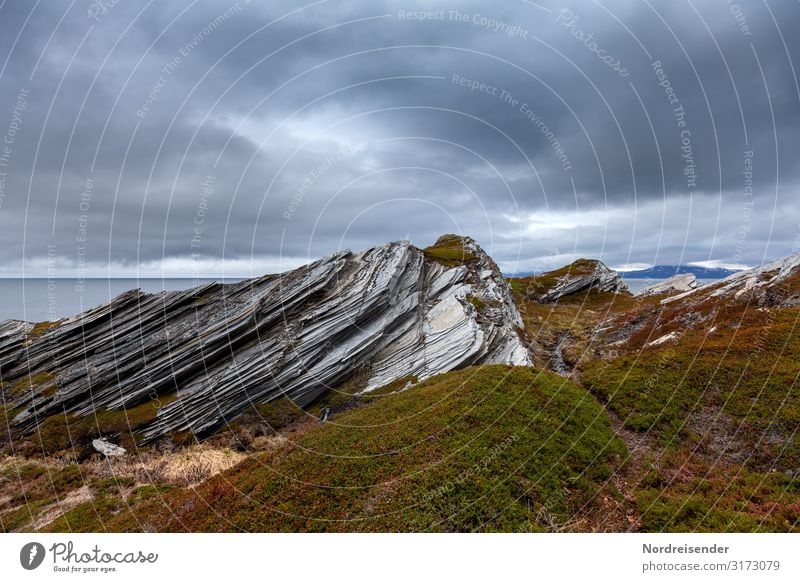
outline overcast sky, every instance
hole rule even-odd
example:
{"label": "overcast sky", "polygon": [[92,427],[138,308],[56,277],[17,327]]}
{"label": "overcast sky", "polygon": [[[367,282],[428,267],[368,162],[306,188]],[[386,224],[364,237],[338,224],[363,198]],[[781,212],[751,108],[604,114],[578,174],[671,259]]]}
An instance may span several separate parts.
{"label": "overcast sky", "polygon": [[598,258],[615,267],[686,263],[754,265],[799,251],[800,91],[793,63],[800,64],[800,4],[781,0],[627,1],[386,2],[382,1],[250,2],[95,0],[51,1],[4,0],[0,7],[0,276],[245,276],[283,270],[347,247],[356,250],[403,238],[423,247],[449,231],[474,236],[508,273],[558,267],[577,257]]}

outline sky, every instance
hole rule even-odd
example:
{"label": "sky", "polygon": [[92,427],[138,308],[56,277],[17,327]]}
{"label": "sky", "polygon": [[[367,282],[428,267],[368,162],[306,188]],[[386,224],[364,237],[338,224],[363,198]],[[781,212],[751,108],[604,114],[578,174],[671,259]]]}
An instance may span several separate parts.
{"label": "sky", "polygon": [[794,63],[800,64],[800,3],[780,0],[674,0],[446,2],[381,1],[252,2],[93,0],[60,1],[4,0],[0,12],[0,277],[241,277],[283,271],[346,248],[356,251],[405,238],[423,248],[446,232],[475,237],[507,273],[548,270],[585,256],[625,270],[663,263],[750,267],[799,251],[800,89]]}

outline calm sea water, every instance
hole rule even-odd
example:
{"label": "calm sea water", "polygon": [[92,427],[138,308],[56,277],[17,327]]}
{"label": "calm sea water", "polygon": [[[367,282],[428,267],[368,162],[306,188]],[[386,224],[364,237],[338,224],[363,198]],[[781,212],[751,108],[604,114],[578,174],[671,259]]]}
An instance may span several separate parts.
{"label": "calm sea water", "polygon": [[[86,279],[81,287],[76,280],[70,279],[0,279],[0,321],[8,319],[20,319],[30,321],[50,321],[74,315],[108,301],[123,292],[137,288],[153,293],[165,290],[182,290],[211,281],[236,282],[243,279],[202,279],[196,280],[188,278],[154,279]],[[624,279],[633,294],[640,289],[657,281],[653,279],[630,279]],[[697,282],[703,285],[718,279],[702,279]]]}
{"label": "calm sea water", "polygon": [[128,290],[139,288],[146,292],[155,293],[164,290],[182,290],[211,281],[236,282],[242,279],[201,279],[197,280],[189,278],[169,279],[152,278],[148,279],[85,279],[80,286],[75,279],[0,279],[0,321],[8,319],[18,319],[30,321],[50,321],[74,315],[106,302]]}

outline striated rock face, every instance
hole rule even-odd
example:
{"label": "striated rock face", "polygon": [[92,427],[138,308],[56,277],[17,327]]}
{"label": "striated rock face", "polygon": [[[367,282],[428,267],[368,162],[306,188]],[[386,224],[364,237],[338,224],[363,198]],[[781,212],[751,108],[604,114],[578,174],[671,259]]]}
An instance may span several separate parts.
{"label": "striated rock face", "polygon": [[509,287],[492,260],[470,238],[450,237],[443,241],[450,253],[454,240],[464,252],[462,258],[447,256],[447,260],[399,241],[356,254],[345,250],[293,271],[233,284],[209,284],[185,291],[148,294],[135,290],[122,294],[109,303],[67,320],[39,336],[32,336],[30,323],[8,322],[0,325],[0,370],[4,382],[15,384],[9,408],[14,409],[13,428],[28,432],[52,414],[88,415],[100,410],[125,410],[150,401],[165,402],[155,417],[134,428],[145,442],[177,430],[203,434],[238,416],[253,405],[287,396],[300,406],[308,405],[360,369],[368,371],[367,391],[410,375],[420,379],[468,365],[498,363],[529,366],[532,362],[517,330],[523,326]]}
{"label": "striated rock face", "polygon": [[11,363],[15,362],[26,340],[27,334],[33,330],[34,326],[32,323],[16,320],[8,320],[0,322],[0,369]]}
{"label": "striated rock face", "polygon": [[713,297],[756,300],[765,304],[789,306],[797,304],[799,298],[796,290],[789,286],[783,285],[800,269],[800,254],[794,254],[779,260],[751,269],[738,272],[710,286],[697,288],[662,300],[662,304],[680,301],[688,297],[694,297],[698,293],[705,296]]}
{"label": "striated rock face", "polygon": [[538,300],[543,303],[548,303],[556,301],[565,296],[591,289],[598,292],[604,292],[619,293],[628,291],[628,287],[617,272],[610,269],[600,261],[583,259],[565,268],[552,273],[557,278],[556,283],[541,295]]}
{"label": "striated rock face", "polygon": [[683,293],[695,289],[698,285],[695,275],[690,273],[679,274],[657,283],[643,288],[639,291],[638,295],[645,296],[649,296],[676,292]]}

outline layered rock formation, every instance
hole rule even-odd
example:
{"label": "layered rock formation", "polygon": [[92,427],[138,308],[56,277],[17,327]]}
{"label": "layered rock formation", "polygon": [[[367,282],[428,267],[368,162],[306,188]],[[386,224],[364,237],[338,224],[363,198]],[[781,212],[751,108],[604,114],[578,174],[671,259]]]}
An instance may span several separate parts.
{"label": "layered rock formation", "polygon": [[701,296],[724,298],[731,297],[737,299],[741,298],[754,299],[769,304],[789,306],[797,303],[797,291],[790,285],[784,285],[789,279],[797,273],[800,266],[800,254],[795,254],[755,268],[738,272],[712,285],[694,289],[685,292],[662,300],[664,304],[685,299],[702,290]]}
{"label": "layered rock formation", "polygon": [[[784,309],[800,306],[800,253],[751,269],[738,272],[722,280],[656,298],[658,303],[643,303],[634,309],[624,305],[608,311],[603,322],[595,329],[594,342],[598,352],[593,357],[614,357],[626,353],[637,353],[646,348],[657,348],[690,337],[719,337],[743,326],[745,321],[750,325],[760,317],[767,318],[765,325],[771,325],[781,317],[780,312]],[[749,345],[750,339],[740,340],[734,337],[731,346]],[[674,287],[677,292],[679,288],[667,280],[657,287]]]}
{"label": "layered rock formation", "polygon": [[37,336],[29,323],[8,321],[0,326],[0,372],[11,396],[7,408],[13,411],[12,429],[28,432],[53,414],[89,415],[101,410],[126,410],[154,399],[164,402],[156,417],[132,428],[145,442],[178,430],[203,434],[234,418],[253,405],[287,396],[299,406],[306,406],[359,370],[367,370],[367,391],[404,377],[419,379],[469,365],[495,363],[530,365],[531,360],[517,330],[523,326],[509,287],[492,260],[471,239],[448,236],[425,252],[405,242],[391,243],[359,253],[343,251],[293,271],[232,284],[209,284],[185,291],[148,294],[135,290],[122,294],[109,303],[69,319]]}
{"label": "layered rock formation", "polygon": [[698,285],[695,274],[687,273],[685,274],[679,274],[649,286],[642,288],[637,295],[647,296],[671,293],[683,293],[695,289]]}
{"label": "layered rock formation", "polygon": [[580,259],[560,269],[546,273],[525,278],[518,280],[525,283],[527,297],[542,303],[552,303],[566,296],[590,290],[603,293],[628,293],[628,287],[618,273],[597,260]]}

